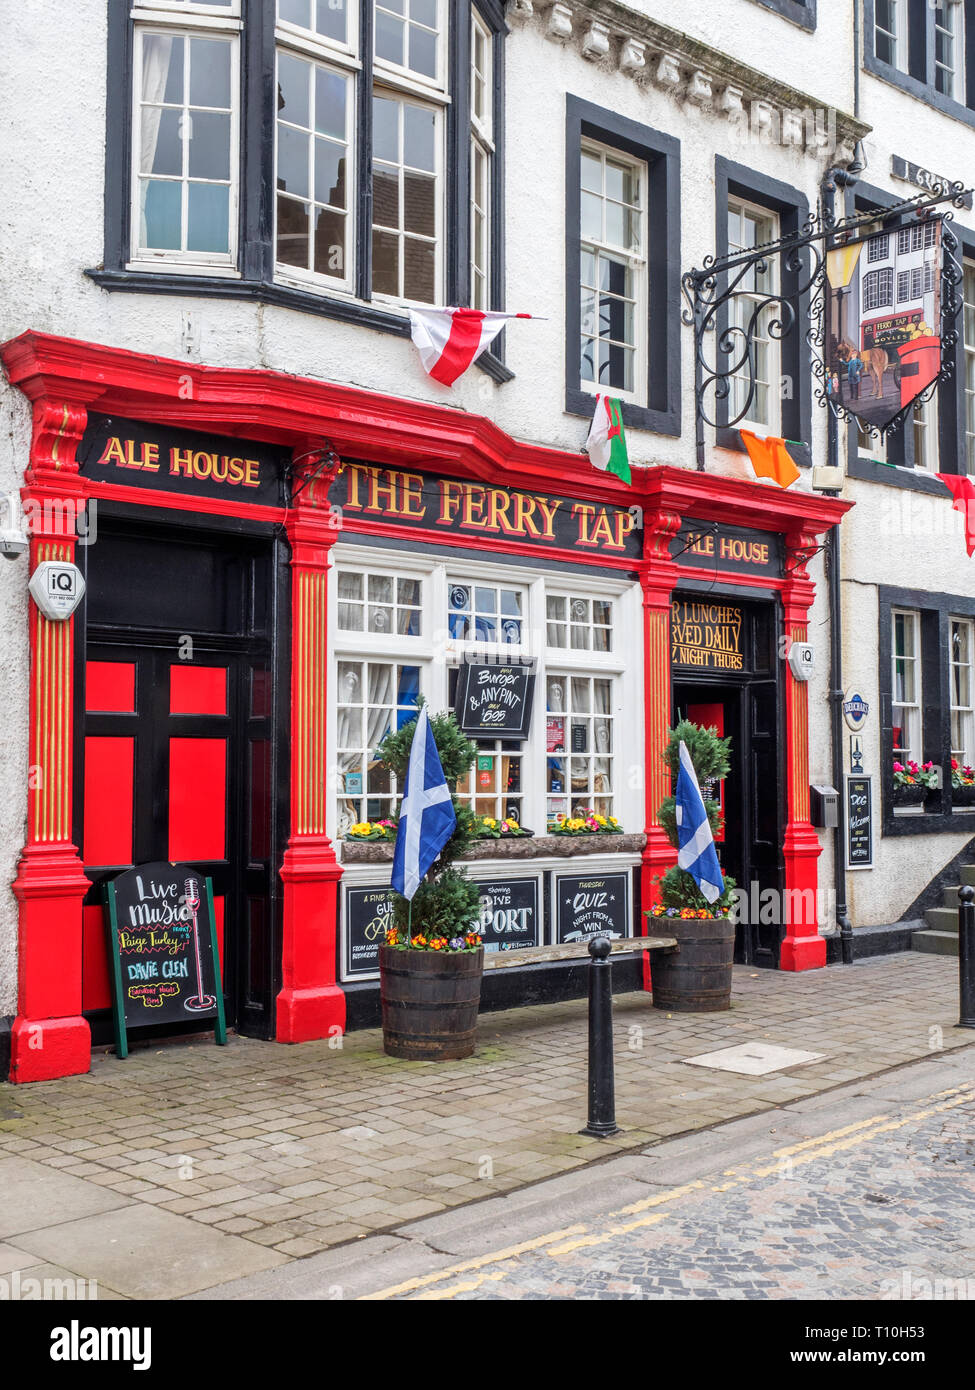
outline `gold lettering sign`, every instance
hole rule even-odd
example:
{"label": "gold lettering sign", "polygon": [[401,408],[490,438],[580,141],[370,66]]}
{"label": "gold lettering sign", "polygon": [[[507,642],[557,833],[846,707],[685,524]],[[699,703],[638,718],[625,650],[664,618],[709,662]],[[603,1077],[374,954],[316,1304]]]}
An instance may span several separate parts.
{"label": "gold lettering sign", "polygon": [[743,616],[741,607],[720,602],[704,602],[675,600],[672,604],[671,621],[672,664],[713,670],[731,670],[738,671],[743,670],[742,641]]}

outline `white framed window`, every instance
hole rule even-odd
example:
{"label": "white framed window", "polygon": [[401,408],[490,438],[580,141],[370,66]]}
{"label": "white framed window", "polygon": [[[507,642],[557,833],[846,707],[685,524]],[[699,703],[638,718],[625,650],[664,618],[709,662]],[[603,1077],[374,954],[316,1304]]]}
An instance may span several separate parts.
{"label": "white framed window", "polygon": [[546,675],[546,818],[548,826],[556,823],[559,816],[574,816],[589,811],[608,817],[615,815],[614,782],[615,747],[613,678],[609,676],[594,676],[555,670]]}
{"label": "white framed window", "polygon": [[866,273],[863,278],[863,308],[867,311],[892,306],[893,302],[893,269],[889,267],[879,269]]}
{"label": "white framed window", "polygon": [[445,87],[444,71],[445,23],[444,0],[374,0],[374,53],[377,66],[385,67],[406,75],[413,80],[441,88]]}
{"label": "white framed window", "polygon": [[915,403],[912,416],[914,455],[914,467],[936,473],[939,468],[938,425],[938,399],[936,395],[927,401]]}
{"label": "white framed window", "polygon": [[921,698],[920,615],[918,611],[894,609],[892,613],[892,657],[893,755],[895,760],[905,765],[912,760],[922,764],[921,719]]}
{"label": "white framed window", "polygon": [[[182,27],[158,22],[136,24],[134,32],[134,96],[132,154],[133,187],[132,259],[136,264],[164,260],[169,264],[218,270],[235,264],[237,233],[240,96],[238,24],[222,26],[203,15],[216,9],[233,14],[231,7],[189,6],[172,10],[182,21]],[[186,28],[191,14],[200,16],[200,28]]]}
{"label": "white framed window", "polygon": [[951,755],[961,766],[971,765],[975,756],[975,708],[972,701],[975,696],[975,624],[969,619],[951,618],[949,659],[950,667],[950,725]]}
{"label": "white framed window", "polygon": [[418,637],[422,635],[423,623],[422,578],[400,574],[369,572],[341,567],[337,574],[337,627],[339,631]]}
{"label": "white framed window", "polygon": [[858,456],[877,462],[887,462],[887,435],[871,436],[867,431],[862,420],[856,418]]}
{"label": "white framed window", "polygon": [[963,329],[965,372],[965,413],[966,463],[968,473],[975,473],[975,265],[967,261],[964,266],[963,287]]}
{"label": "white framed window", "polygon": [[936,91],[959,102],[965,100],[964,68],[965,64],[964,11],[962,0],[936,0],[934,11],[934,79]]}
{"label": "white framed window", "polygon": [[639,401],[639,384],[646,379],[647,340],[647,253],[646,210],[647,165],[611,149],[585,140],[581,152],[580,227],[581,278],[581,336],[580,381],[583,390],[608,393],[632,401]]}
{"label": "white framed window", "polygon": [[356,822],[373,821],[396,817],[401,792],[395,776],[381,765],[375,754],[387,732],[400,727],[416,716],[418,697],[421,691],[422,665],[418,662],[377,659],[357,659],[341,656],[336,663],[336,745],[338,786],[338,821],[340,833]]}
{"label": "white framed window", "polygon": [[277,0],[277,16],[279,32],[286,34],[290,32],[300,40],[312,42],[315,46],[330,45],[351,51],[355,51],[358,20],[356,0],[291,0]]}
{"label": "white framed window", "polygon": [[524,588],[519,587],[472,581],[454,577],[448,579],[448,634],[451,641],[490,644],[522,645],[525,629],[526,594]]}
{"label": "white framed window", "polygon": [[443,112],[432,104],[423,104],[387,88],[376,88],[373,99],[373,162],[372,286],[376,296],[427,304],[438,302],[442,280],[443,218]]}
{"label": "white framed window", "polygon": [[878,60],[905,72],[908,68],[908,43],[907,34],[908,0],[876,0],[874,15],[874,52]]}
{"label": "white framed window", "polygon": [[546,634],[548,647],[581,651],[611,652],[612,648],[613,622],[613,600],[577,594],[548,593],[546,599]]}
{"label": "white framed window", "polygon": [[295,279],[325,280],[340,289],[352,289],[354,227],[350,210],[354,207],[353,174],[354,75],[278,46],[277,72],[275,261],[278,270]]}
{"label": "white framed window", "polygon": [[880,233],[869,238],[868,243],[868,263],[886,260],[889,256],[890,233]]}
{"label": "white framed window", "polygon": [[[778,291],[778,256],[772,255],[750,267],[737,285],[731,308],[730,325],[743,331],[733,335],[733,359],[738,361],[744,346],[744,335],[753,317],[752,350],[754,357],[754,391],[741,424],[755,424],[772,429],[777,428],[780,416],[778,385],[780,374],[780,344],[770,331],[779,313],[774,305],[761,306],[764,299]],[[733,256],[775,240],[779,235],[778,218],[767,211],[738,199],[730,199],[728,209],[728,255]],[[736,417],[746,408],[750,377],[744,365],[732,378],[729,405],[730,417]]]}
{"label": "white framed window", "polygon": [[470,102],[471,124],[470,150],[470,307],[488,311],[491,297],[490,269],[491,247],[491,192],[494,152],[493,133],[493,37],[476,10],[472,6],[470,36],[471,65],[470,82]]}

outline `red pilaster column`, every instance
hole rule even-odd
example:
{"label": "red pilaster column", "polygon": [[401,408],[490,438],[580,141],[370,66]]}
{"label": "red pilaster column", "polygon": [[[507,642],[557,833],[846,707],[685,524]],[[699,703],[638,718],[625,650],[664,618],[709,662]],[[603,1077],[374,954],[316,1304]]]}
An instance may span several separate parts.
{"label": "red pilaster column", "polygon": [[[659,894],[653,880],[676,863],[676,852],[659,823],[657,814],[660,804],[670,793],[670,774],[662,756],[671,714],[671,680],[670,625],[672,594],[679,569],[670,556],[670,543],[680,526],[680,515],[664,511],[646,512],[644,519],[644,557],[640,567],[644,620],[644,673],[645,735],[644,770],[646,843],[643,851],[641,873],[641,902],[644,910],[657,900]],[[650,989],[649,954],[644,952],[644,987]]]}
{"label": "red pilaster column", "polygon": [[286,527],[292,551],[291,794],[291,831],[281,870],[284,887],[282,987],[277,999],[276,1040],[293,1043],[329,1036],[344,1030],[346,1017],[345,995],[336,982],[337,887],[342,871],[325,830],[328,785],[326,751],[327,669],[327,576],[330,550],[338,533],[326,499],[330,476],[308,481],[317,459],[307,457],[309,444],[296,447],[296,505],[289,512]]}
{"label": "red pilaster column", "polygon": [[[826,942],[818,932],[817,910],[818,860],[822,847],[809,819],[809,755],[808,686],[786,670],[787,798],[787,822],[783,845],[785,877],[785,933],[780,952],[780,969],[794,971],[823,967],[826,962]],[[790,642],[802,642],[808,639],[808,613],[816,590],[806,571],[806,561],[817,545],[816,535],[796,530],[786,535],[787,584],[783,590],[784,630]]]}
{"label": "red pilaster column", "polygon": [[[31,598],[29,605],[30,674],[27,838],[12,888],[19,902],[18,1013],[12,1028],[10,1080],[19,1084],[88,1072],[90,1065],[90,1029],[82,1014],[82,900],[89,886],[77,848],[71,842],[73,799],[72,792],[74,619],[52,622],[41,615]],[[35,401],[31,453],[22,494],[25,516],[31,532],[30,573],[43,561],[75,561],[76,517],[86,494],[74,455],[88,418],[84,407],[68,401],[42,398]]]}

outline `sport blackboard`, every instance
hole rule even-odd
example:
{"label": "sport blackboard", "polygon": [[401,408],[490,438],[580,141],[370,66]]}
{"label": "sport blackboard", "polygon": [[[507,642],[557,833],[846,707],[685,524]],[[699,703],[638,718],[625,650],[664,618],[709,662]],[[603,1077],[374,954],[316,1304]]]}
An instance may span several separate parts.
{"label": "sport blackboard", "polygon": [[195,1020],[213,1018],[216,1042],[226,1043],[223,995],[215,927],[211,879],[202,876],[192,865],[160,862],[133,867],[106,884],[107,925],[113,982],[113,1003],[118,1057],[128,1056],[127,1031],[165,1023],[175,1028]]}
{"label": "sport blackboard", "polygon": [[376,974],[379,970],[379,951],[384,942],[386,930],[391,923],[395,895],[390,888],[379,886],[362,888],[347,888],[345,895],[345,973],[347,978]]}
{"label": "sport blackboard", "polygon": [[534,661],[506,664],[465,659],[459,670],[455,703],[455,714],[461,730],[469,736],[523,739],[529,735],[535,680]]}
{"label": "sport blackboard", "polygon": [[540,942],[539,901],[539,880],[533,877],[522,879],[497,879],[476,882],[480,898],[480,930],[486,952],[506,951],[538,946]]}
{"label": "sport blackboard", "polygon": [[562,944],[587,940],[596,935],[623,937],[630,935],[630,873],[603,874],[592,873],[584,875],[556,875],[555,880],[557,943]]}
{"label": "sport blackboard", "polygon": [[847,866],[852,869],[872,866],[872,809],[871,778],[867,776],[848,777],[846,781],[847,801]]}

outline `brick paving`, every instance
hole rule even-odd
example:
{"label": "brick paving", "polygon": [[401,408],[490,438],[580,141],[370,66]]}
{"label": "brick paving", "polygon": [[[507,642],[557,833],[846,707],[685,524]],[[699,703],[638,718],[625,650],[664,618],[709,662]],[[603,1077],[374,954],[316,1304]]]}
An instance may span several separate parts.
{"label": "brick paving", "polygon": [[[292,1258],[550,1177],[609,1155],[751,1114],[974,1041],[972,1033],[957,1030],[957,963],[940,957],[907,953],[796,975],[736,968],[732,1011],[717,1015],[668,1015],[653,1009],[645,993],[616,996],[615,1007],[617,1118],[624,1132],[602,1142],[579,1135],[586,1111],[586,1001],[481,1015],[476,1056],[454,1064],[408,1063],[384,1056],[378,1030],[354,1033],[341,1040],[290,1047],[233,1037],[225,1049],[201,1042],[134,1050],[126,1062],[99,1052],[89,1075],[31,1086],[0,1085],[0,1167],[14,1156],[85,1181],[127,1202],[145,1204]],[[824,1060],[783,1073],[751,1077],[682,1066],[682,1059],[754,1039],[824,1053]],[[51,1219],[70,1221],[68,1210]]]}

